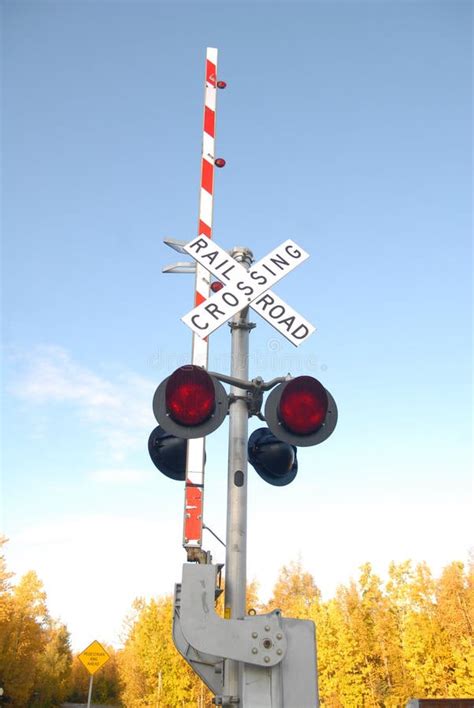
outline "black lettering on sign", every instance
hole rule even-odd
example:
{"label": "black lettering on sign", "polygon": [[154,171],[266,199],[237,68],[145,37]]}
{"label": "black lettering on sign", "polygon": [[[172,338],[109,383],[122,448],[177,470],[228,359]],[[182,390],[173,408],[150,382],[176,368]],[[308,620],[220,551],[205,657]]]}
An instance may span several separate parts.
{"label": "black lettering on sign", "polygon": [[231,264],[226,270],[221,273],[221,276],[227,279],[228,280],[230,280],[228,273],[229,273],[235,268],[235,264]]}
{"label": "black lettering on sign", "polygon": [[[292,332],[292,336],[296,339],[302,339],[306,337],[308,335],[309,331],[307,327],[303,324],[301,324]],[[298,337],[297,333],[299,330],[303,330],[301,334]]]}
{"label": "black lettering on sign", "polygon": [[291,257],[295,259],[297,259],[301,258],[302,254],[298,249],[293,246],[293,245],[290,244],[286,246],[285,250],[287,254]]}
{"label": "black lettering on sign", "polygon": [[194,249],[195,249],[197,254],[198,252],[204,248],[207,248],[209,244],[209,239],[199,238],[196,241],[190,244],[189,248]]}
{"label": "black lettering on sign", "polygon": [[263,274],[259,274],[256,270],[252,270],[249,274],[252,279],[256,281],[258,285],[264,285],[267,283],[267,279]]}
{"label": "black lettering on sign", "polygon": [[279,324],[284,325],[288,332],[289,332],[294,323],[295,319],[295,317],[294,316],[290,316],[286,318],[279,321]]}
{"label": "black lettering on sign", "polygon": [[284,259],[280,254],[276,254],[274,257],[270,258],[271,262],[276,266],[280,268],[280,270],[285,270],[284,266],[288,266],[289,262]]}
{"label": "black lettering on sign", "polygon": [[218,251],[212,251],[212,252],[204,254],[202,256],[203,259],[209,259],[209,263],[212,264],[218,255]]}
{"label": "black lettering on sign", "polygon": [[263,264],[263,268],[264,268],[274,276],[275,276],[275,273],[271,270],[269,266],[265,264]]}
{"label": "black lettering on sign", "polygon": [[242,281],[239,281],[236,285],[237,289],[242,292],[245,296],[250,296],[253,294],[254,290],[251,286],[247,285]]}
{"label": "black lettering on sign", "polygon": [[273,319],[276,319],[282,316],[285,312],[285,308],[281,305],[276,305],[270,309],[269,314]]}
{"label": "black lettering on sign", "polygon": [[222,293],[222,299],[227,305],[232,306],[230,307],[237,306],[239,303],[239,299],[232,293],[227,291]]}
{"label": "black lettering on sign", "polygon": [[196,320],[201,317],[199,316],[201,315],[196,314],[191,317],[191,321],[194,325],[196,327],[201,330],[204,330],[208,328],[209,327],[208,323],[205,323],[204,326],[199,325]]}
{"label": "black lettering on sign", "polygon": [[218,315],[225,315],[225,312],[221,311],[215,303],[210,303],[208,304],[203,308],[217,320],[219,319]]}
{"label": "black lettering on sign", "polygon": [[270,294],[266,293],[258,300],[256,302],[257,305],[262,303],[263,304],[262,308],[265,312],[267,305],[273,305],[274,303],[274,299]]}
{"label": "black lettering on sign", "polygon": [[215,269],[218,270],[223,267],[223,266],[229,262],[229,259],[225,258],[220,264],[216,265]]}

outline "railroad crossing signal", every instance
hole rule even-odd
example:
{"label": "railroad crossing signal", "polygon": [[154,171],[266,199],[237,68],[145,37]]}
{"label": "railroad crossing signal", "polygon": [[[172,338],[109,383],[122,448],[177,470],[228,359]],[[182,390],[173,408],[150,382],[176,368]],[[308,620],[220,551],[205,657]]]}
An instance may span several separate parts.
{"label": "railroad crossing signal", "polygon": [[[194,308],[181,319],[193,332],[192,364],[176,370],[156,388],[152,408],[159,424],[150,435],[148,446],[153,463],[169,478],[185,481],[184,543],[190,561],[183,566],[183,582],[175,587],[173,638],[178,651],[214,693],[216,705],[229,706],[234,704],[275,706],[292,705],[314,708],[318,705],[314,624],[305,620],[284,620],[278,610],[261,616],[246,616],[245,595],[247,527],[247,460],[265,481],[280,487],[294,480],[298,469],[297,446],[317,445],[331,435],[337,422],[337,407],[332,397],[318,380],[304,376],[293,379],[288,375],[265,383],[260,377],[248,381],[248,338],[253,324],[248,321],[249,305],[297,347],[314,332],[315,327],[269,289],[309,256],[290,238],[252,266],[253,257],[249,248],[237,247],[230,254],[211,241],[214,167],[224,167],[225,160],[214,157],[216,88],[224,88],[225,82],[217,82],[217,49],[208,48],[206,56],[205,97],[198,237],[188,243],[166,240],[173,249],[190,255],[196,263],[180,262],[163,269],[167,272],[196,273]],[[210,554],[201,550],[204,477],[204,436],[216,430],[229,413],[229,452],[227,498],[228,525],[226,538],[225,621],[213,612],[221,566],[212,564]],[[231,376],[207,372],[209,335],[231,318],[232,350]],[[249,417],[255,414],[269,426],[255,430],[247,443]],[[271,390],[264,411],[262,415],[263,394]],[[228,395],[220,382],[232,385]],[[211,285],[211,275],[219,280]]]}
{"label": "railroad crossing signal", "polygon": [[[265,406],[265,417],[268,427],[258,429],[251,435],[248,444],[248,459],[259,475],[271,485],[284,486],[294,480],[298,467],[296,454],[298,446],[311,446],[321,443],[331,435],[337,422],[337,407],[331,395],[317,379],[306,375],[282,382],[271,391]],[[193,365],[187,365],[177,369],[158,386],[153,399],[153,410],[159,425],[150,435],[148,447],[152,462],[167,476],[176,480],[185,480],[186,440],[205,436],[218,428],[227,415],[230,399],[218,378],[219,374],[212,375],[203,369]],[[252,382],[241,382],[247,390],[249,403],[258,395],[258,385]]]}
{"label": "railroad crossing signal", "polygon": [[227,252],[209,239],[199,236],[185,245],[183,249],[223,283],[225,287],[215,293],[184,316],[181,320],[190,327],[194,333],[202,338],[206,337],[227,321],[235,314],[249,305],[294,345],[298,346],[303,342],[315,331],[315,327],[306,320],[274,293],[270,291],[271,287],[310,256],[290,238],[251,267],[249,271],[230,257]]}

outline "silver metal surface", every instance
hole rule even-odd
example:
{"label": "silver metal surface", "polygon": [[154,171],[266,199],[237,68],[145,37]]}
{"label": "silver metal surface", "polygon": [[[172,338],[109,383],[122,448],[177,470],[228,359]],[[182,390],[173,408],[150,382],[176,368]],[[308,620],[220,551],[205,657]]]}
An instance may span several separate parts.
{"label": "silver metal surface", "polygon": [[93,674],[91,674],[90,677],[89,687],[88,696],[87,708],[90,708],[91,706],[92,691],[93,683]]}
{"label": "silver metal surface", "polygon": [[[227,659],[232,659],[235,663],[244,662],[263,667],[267,665],[272,666],[279,664],[284,658],[287,646],[286,638],[277,639],[277,634],[282,634],[282,619],[280,613],[276,611],[265,615],[226,620],[218,616],[215,611],[215,592],[218,565],[210,564],[197,564],[185,563],[183,567],[182,585],[176,586],[174,622],[179,621],[179,630],[188,644],[197,652]],[[230,695],[238,695],[228,692],[225,688],[224,693]],[[277,649],[281,649],[282,653],[278,654]],[[269,630],[265,630],[265,626],[269,626]],[[257,633],[257,639],[252,635]],[[252,651],[257,647],[257,653]],[[265,662],[265,656],[270,657]]]}
{"label": "silver metal surface", "polygon": [[195,673],[197,673],[207,686],[214,694],[219,695],[223,693],[223,659],[222,657],[196,650],[186,639],[183,633],[181,625],[181,615],[182,611],[181,598],[182,587],[181,584],[176,584],[175,589],[173,625],[173,639],[175,646],[183,657],[190,665]]}
{"label": "silver metal surface", "polygon": [[163,243],[174,250],[185,255],[186,253],[184,246],[189,242],[176,239],[170,237],[163,239]]}
{"label": "silver metal surface", "polygon": [[241,704],[243,708],[317,708],[319,704],[318,699],[316,672],[315,628],[313,621],[281,618],[283,632],[288,642],[286,654],[282,662],[268,669],[245,664],[243,668],[243,684],[241,698]]}
{"label": "silver metal surface", "polygon": [[[244,399],[235,397],[229,409],[229,445],[228,468],[227,517],[225,574],[225,594],[224,598],[225,616],[227,620],[243,619],[246,614],[246,571],[247,549],[247,465],[248,413],[247,404]],[[244,325],[248,324],[248,307],[232,317],[231,335],[232,339],[231,354],[231,377],[248,381],[249,329]],[[241,697],[242,689],[242,668],[236,661],[226,660],[224,668],[224,694]],[[249,249],[239,247],[232,250],[230,254],[248,270],[254,257]],[[238,396],[240,388],[232,387],[231,394]]]}
{"label": "silver metal surface", "polygon": [[181,261],[163,267],[162,270],[163,273],[196,273],[196,264],[193,262],[189,262]]}

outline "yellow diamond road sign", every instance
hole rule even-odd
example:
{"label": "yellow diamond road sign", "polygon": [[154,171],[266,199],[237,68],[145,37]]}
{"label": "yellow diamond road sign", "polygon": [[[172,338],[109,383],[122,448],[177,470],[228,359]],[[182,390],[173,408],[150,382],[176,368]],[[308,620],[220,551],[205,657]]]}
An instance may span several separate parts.
{"label": "yellow diamond road sign", "polygon": [[108,653],[98,641],[93,641],[81,654],[77,655],[79,659],[92,676],[111,658]]}

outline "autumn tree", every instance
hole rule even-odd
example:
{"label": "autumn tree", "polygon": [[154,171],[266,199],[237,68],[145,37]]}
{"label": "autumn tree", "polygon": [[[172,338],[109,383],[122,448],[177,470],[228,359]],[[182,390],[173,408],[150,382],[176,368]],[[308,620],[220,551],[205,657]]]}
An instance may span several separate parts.
{"label": "autumn tree", "polygon": [[161,708],[175,708],[179,706],[200,705],[203,696],[209,706],[211,695],[203,689],[200,680],[176,650],[172,641],[172,597],[165,597],[151,600],[147,603],[143,600],[137,600],[134,605],[134,615],[128,621],[128,633],[123,650],[119,656],[119,675],[123,687],[122,700],[128,708],[144,708],[155,704]]}
{"label": "autumn tree", "polygon": [[[51,707],[59,704],[67,694],[71,663],[71,653],[69,643],[69,635],[65,626],[54,621],[49,615],[46,603],[46,595],[42,583],[34,571],[27,572],[15,586],[11,584],[12,574],[7,571],[4,557],[0,556],[0,679],[4,694],[18,708],[37,706]],[[5,538],[0,543],[4,546]]]}
{"label": "autumn tree", "polygon": [[72,659],[69,633],[64,625],[52,621],[45,631],[45,645],[43,651],[37,659],[33,698],[31,702],[31,707],[46,708],[62,703],[68,695],[70,690]]}
{"label": "autumn tree", "polygon": [[43,651],[46,645],[46,636],[45,629],[48,619],[46,604],[46,596],[41,582],[34,571],[30,571],[22,577],[17,586],[12,589],[10,611],[6,630],[3,634],[0,658],[0,670],[3,677],[5,693],[18,705],[25,705],[33,691],[36,668],[36,659]]}

